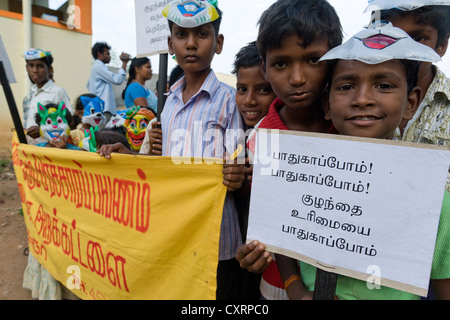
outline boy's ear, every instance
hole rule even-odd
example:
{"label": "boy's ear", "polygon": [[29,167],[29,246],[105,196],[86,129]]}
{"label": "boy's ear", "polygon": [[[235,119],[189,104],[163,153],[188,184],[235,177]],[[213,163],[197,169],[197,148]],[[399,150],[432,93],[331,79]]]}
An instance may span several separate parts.
{"label": "boy's ear", "polygon": [[261,73],[262,73],[266,81],[269,82],[266,75],[266,66],[264,61],[261,57],[260,59],[260,63],[259,64]]}
{"label": "boy's ear", "polygon": [[216,54],[221,54],[221,53],[223,49],[224,42],[224,38],[223,34],[219,34],[216,38],[216,43],[217,41],[216,48]]}
{"label": "boy's ear", "polygon": [[323,108],[326,120],[331,120],[330,112],[329,97],[329,96],[326,92],[323,96]]}
{"label": "boy's ear", "polygon": [[412,89],[408,96],[408,103],[404,112],[403,119],[408,121],[411,120],[417,111],[420,105],[422,98],[422,90],[417,85],[416,87]]}
{"label": "boy's ear", "polygon": [[448,33],[445,40],[440,46],[436,48],[436,52],[442,57],[444,56],[448,48],[449,39],[450,35],[450,33]]}
{"label": "boy's ear", "polygon": [[170,35],[168,38],[168,46],[170,55],[174,55],[175,54],[172,46],[172,38]]}

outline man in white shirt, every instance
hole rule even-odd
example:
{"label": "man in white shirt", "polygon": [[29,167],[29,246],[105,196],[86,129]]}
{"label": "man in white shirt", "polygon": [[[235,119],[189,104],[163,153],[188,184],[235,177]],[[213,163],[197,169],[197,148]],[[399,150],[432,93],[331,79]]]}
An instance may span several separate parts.
{"label": "man in white shirt", "polygon": [[106,65],[110,62],[111,58],[110,51],[111,47],[105,42],[95,43],[92,49],[92,54],[95,59],[87,85],[89,92],[97,96],[105,102],[104,114],[108,123],[112,116],[116,114],[116,103],[112,85],[121,85],[126,77],[126,69],[128,62],[130,59],[130,55],[123,53],[121,54],[120,59],[123,63],[122,67],[117,74],[114,73],[109,70]]}

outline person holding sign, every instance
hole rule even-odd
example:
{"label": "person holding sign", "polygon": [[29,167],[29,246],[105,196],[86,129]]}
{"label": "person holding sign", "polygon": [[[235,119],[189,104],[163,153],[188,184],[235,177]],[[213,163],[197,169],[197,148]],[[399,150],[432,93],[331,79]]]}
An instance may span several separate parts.
{"label": "person holding sign", "polygon": [[[417,85],[418,72],[421,61],[432,62],[440,61],[440,57],[431,49],[414,41],[402,30],[388,24],[377,28],[374,26],[357,34],[344,44],[329,51],[320,61],[331,61],[331,80],[324,108],[326,119],[331,120],[339,134],[392,140],[396,130],[402,121],[411,119],[419,106],[421,93],[420,89]],[[286,291],[290,299],[311,299],[316,277],[316,268],[300,261],[300,274],[293,270],[298,265],[295,259],[284,257],[278,260],[278,265],[285,284]],[[336,292],[337,298],[342,300],[355,299],[388,299],[403,300],[420,299],[416,295],[387,287],[369,288],[366,282],[343,276],[338,276]],[[436,247],[432,273],[433,283],[440,299],[450,299],[450,255],[445,247]],[[444,203],[438,235],[438,241],[450,241],[448,198]]]}
{"label": "person holding sign", "polygon": [[[323,93],[327,83],[328,66],[326,62],[319,62],[320,58],[332,48],[342,43],[342,33],[340,21],[333,7],[326,1],[309,0],[303,1],[279,0],[263,13],[261,17],[257,45],[262,58],[265,77],[271,85],[277,97],[270,107],[268,114],[256,127],[263,128],[328,133],[332,127],[330,121],[325,120],[322,105]],[[242,267],[252,272],[263,272],[260,288],[264,299],[273,300],[284,300],[288,299],[284,289],[283,281],[279,273],[276,263],[265,249],[264,245],[256,241],[240,247],[236,257]],[[256,150],[253,132],[249,137],[248,146],[250,155]]]}

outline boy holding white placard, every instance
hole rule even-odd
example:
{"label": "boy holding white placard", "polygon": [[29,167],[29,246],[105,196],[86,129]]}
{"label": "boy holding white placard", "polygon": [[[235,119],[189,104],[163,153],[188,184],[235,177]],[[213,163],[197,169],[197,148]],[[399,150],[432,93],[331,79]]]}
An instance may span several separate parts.
{"label": "boy holding white placard", "polygon": [[[420,103],[420,88],[416,86],[419,65],[416,61],[436,62],[440,58],[433,50],[415,42],[403,31],[389,24],[378,28],[370,28],[359,33],[344,44],[331,50],[320,61],[331,61],[331,83],[328,89],[328,100],[325,104],[325,117],[330,120],[341,135],[386,139],[392,140],[395,132],[401,121],[411,119]],[[316,268],[306,263],[300,262],[300,275],[295,271],[297,260],[277,255],[277,262],[282,277],[285,282],[285,289],[290,299],[311,299],[316,277]],[[361,299],[387,299],[404,300],[420,299],[417,295],[386,287],[378,289],[369,289],[366,282],[343,276],[338,276],[336,295],[340,300]],[[450,256],[447,249],[442,246],[436,246],[431,276],[437,297],[441,299],[449,299],[450,285],[450,269],[445,267],[449,265]],[[444,225],[449,223],[448,214],[449,208],[447,204],[450,199],[446,193],[437,239],[438,244],[450,240],[449,228]]]}

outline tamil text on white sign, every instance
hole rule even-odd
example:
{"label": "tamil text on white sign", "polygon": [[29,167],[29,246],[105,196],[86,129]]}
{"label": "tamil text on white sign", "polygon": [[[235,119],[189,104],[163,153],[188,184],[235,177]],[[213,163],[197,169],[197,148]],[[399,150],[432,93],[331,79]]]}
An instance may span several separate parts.
{"label": "tamil text on white sign", "polygon": [[421,295],[427,295],[434,249],[450,159],[450,152],[444,149],[430,148],[418,144],[414,147],[392,142],[370,139],[360,140],[328,135],[300,135],[299,133],[263,130],[258,132],[253,178],[248,236],[249,240],[259,240],[268,245],[270,251],[287,255],[325,270],[363,280],[368,280],[367,270],[371,266],[377,266],[381,272],[381,285]]}

